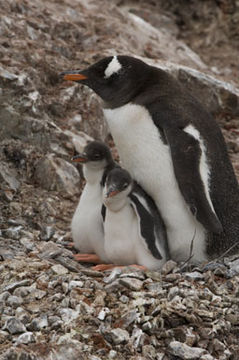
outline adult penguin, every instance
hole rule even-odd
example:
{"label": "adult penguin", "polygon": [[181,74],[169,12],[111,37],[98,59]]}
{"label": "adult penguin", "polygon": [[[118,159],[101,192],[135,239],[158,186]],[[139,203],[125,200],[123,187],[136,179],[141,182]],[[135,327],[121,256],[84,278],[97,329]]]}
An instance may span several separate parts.
{"label": "adult penguin", "polygon": [[138,59],[128,56],[112,56],[103,59],[82,71],[67,71],[61,74],[65,80],[73,80],[88,86],[96,92],[104,101],[103,108],[105,116],[119,153],[123,165],[137,181],[154,200],[162,216],[166,226],[171,257],[177,261],[186,261],[191,253],[191,262],[196,263],[207,260],[222,253],[237,243],[239,236],[239,193],[238,184],[230,161],[227,152],[225,143],[219,127],[213,118],[206,110],[179,82],[166,72],[158,68],[150,66]]}

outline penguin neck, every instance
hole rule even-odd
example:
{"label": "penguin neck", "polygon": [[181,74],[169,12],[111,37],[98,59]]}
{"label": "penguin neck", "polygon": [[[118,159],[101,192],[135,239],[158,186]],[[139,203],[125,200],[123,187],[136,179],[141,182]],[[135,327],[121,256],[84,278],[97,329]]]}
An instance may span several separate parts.
{"label": "penguin neck", "polygon": [[120,198],[108,200],[106,203],[107,208],[109,208],[109,210],[115,213],[120,211],[129,203],[128,198],[129,197],[123,197],[125,198]]}
{"label": "penguin neck", "polygon": [[104,171],[106,169],[102,168],[102,169],[92,167],[85,165],[83,165],[83,172],[85,179],[87,183],[88,184],[92,185],[99,184],[100,186]]}

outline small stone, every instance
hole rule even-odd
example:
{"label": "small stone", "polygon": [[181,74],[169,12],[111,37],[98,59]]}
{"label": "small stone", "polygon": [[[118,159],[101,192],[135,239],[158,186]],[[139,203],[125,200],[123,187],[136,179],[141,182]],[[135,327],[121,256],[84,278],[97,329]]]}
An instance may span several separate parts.
{"label": "small stone", "polygon": [[117,353],[115,350],[110,350],[109,355],[109,359],[116,359]]}
{"label": "small stone", "polygon": [[226,348],[226,346],[220,341],[216,338],[214,338],[212,342],[213,343],[213,347],[215,352],[224,352]]}
{"label": "small stone", "polygon": [[120,328],[115,328],[117,329],[113,329],[106,333],[106,337],[108,341],[112,342],[113,344],[117,345],[125,343],[129,340],[129,335],[128,331],[125,330]]}
{"label": "small stone", "polygon": [[181,277],[182,276],[178,273],[171,273],[173,274],[169,274],[165,276],[165,281],[168,282],[172,282],[180,279]]}
{"label": "small stone", "polygon": [[26,250],[31,251],[33,251],[35,249],[35,245],[34,242],[33,242],[26,237],[22,237],[20,240],[20,244],[24,246]]}
{"label": "small stone", "polygon": [[59,312],[61,316],[61,317],[65,324],[69,324],[70,323],[74,320],[79,316],[79,312],[70,308],[62,308],[64,309],[60,309]]}
{"label": "small stone", "polygon": [[129,298],[125,295],[122,295],[119,299],[121,302],[125,304],[129,302]]}
{"label": "small stone", "polygon": [[71,290],[75,288],[82,288],[84,286],[84,282],[82,281],[75,280],[71,280],[69,283],[69,290]]}
{"label": "small stone", "polygon": [[202,280],[204,279],[204,275],[201,273],[197,271],[193,271],[195,272],[188,272],[184,274],[184,275],[187,281],[188,280]]}
{"label": "small stone", "polygon": [[142,353],[144,357],[148,359],[148,358],[151,359],[155,359],[156,355],[156,348],[155,350],[154,346],[150,345],[145,345],[143,346],[142,347]]}
{"label": "small stone", "polygon": [[177,263],[175,261],[171,260],[170,260],[166,262],[163,266],[161,270],[161,273],[164,275],[166,275],[173,271],[173,270],[177,265]]}
{"label": "small stone", "polygon": [[29,330],[34,331],[38,331],[42,329],[47,327],[48,325],[48,320],[46,315],[42,315],[39,317],[34,318],[28,327]]}
{"label": "small stone", "polygon": [[16,342],[19,344],[26,344],[35,342],[35,338],[33,333],[31,332],[26,332],[22,334],[17,338]]}
{"label": "small stone", "polygon": [[15,312],[15,314],[16,318],[20,320],[24,325],[28,323],[29,323],[30,319],[30,317],[29,313],[25,311],[22,307],[18,307]]}
{"label": "small stone", "polygon": [[13,317],[11,317],[11,318],[7,320],[4,326],[3,330],[7,330],[8,331],[12,334],[16,334],[26,332],[26,329],[23,323],[19,320]]}
{"label": "small stone", "polygon": [[18,226],[16,227],[12,227],[5,230],[4,229],[4,233],[5,237],[7,237],[11,239],[17,240],[19,239],[21,235],[20,231],[22,228],[22,226]]}
{"label": "small stone", "polygon": [[41,238],[43,241],[47,241],[51,239],[55,232],[55,229],[51,226],[48,226],[44,227],[41,233]]}
{"label": "small stone", "polygon": [[54,273],[58,275],[64,275],[68,273],[69,272],[68,269],[67,269],[63,266],[60,264],[55,264],[57,265],[53,265],[51,268]]}
{"label": "small stone", "polygon": [[209,354],[205,354],[201,356],[200,360],[215,360],[217,359],[213,357],[213,356]]}
{"label": "small stone", "polygon": [[169,345],[168,350],[171,354],[185,360],[189,360],[200,359],[202,355],[206,353],[205,349],[200,348],[196,347],[191,347],[185,344],[178,341],[171,341]]}
{"label": "small stone", "polygon": [[137,291],[141,290],[142,286],[143,286],[143,282],[140,280],[133,278],[123,278],[119,280],[120,284],[121,284],[130,289],[130,290]]}
{"label": "small stone", "polygon": [[175,296],[179,294],[179,288],[175,286],[175,287],[170,288],[168,294],[168,300],[171,301]]}
{"label": "small stone", "polygon": [[103,278],[104,283],[108,284],[113,282],[113,281],[117,279],[122,272],[122,269],[118,267],[114,268],[111,272],[110,275],[107,276]]}
{"label": "small stone", "polygon": [[24,297],[28,295],[32,290],[32,287],[28,286],[29,287],[25,286],[22,286],[17,288],[13,291],[13,295],[20,296],[20,297]]}
{"label": "small stone", "polygon": [[24,279],[24,280],[11,283],[4,288],[5,291],[12,291],[16,289],[18,287],[30,285],[30,280],[28,279]]}
{"label": "small stone", "polygon": [[98,319],[103,321],[108,313],[110,312],[110,309],[106,307],[104,307],[99,313],[97,317]]}
{"label": "small stone", "polygon": [[15,308],[19,306],[23,303],[23,299],[21,297],[12,295],[8,297],[7,302],[8,305]]}
{"label": "small stone", "polygon": [[0,302],[5,302],[11,294],[9,293],[11,292],[5,291],[1,294],[0,295]]}

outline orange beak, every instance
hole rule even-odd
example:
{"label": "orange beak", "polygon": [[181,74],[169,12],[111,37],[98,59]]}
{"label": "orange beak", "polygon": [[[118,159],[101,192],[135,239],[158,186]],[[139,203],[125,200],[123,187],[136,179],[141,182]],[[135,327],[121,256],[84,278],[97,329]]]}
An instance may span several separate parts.
{"label": "orange beak", "polygon": [[80,81],[88,78],[86,77],[88,76],[86,76],[82,74],[78,74],[70,73],[72,74],[68,73],[70,74],[65,74],[63,77],[64,80],[76,81]]}
{"label": "orange beak", "polygon": [[109,191],[107,194],[107,197],[112,197],[116,195],[121,191],[118,190],[111,190],[113,191]]}
{"label": "orange beak", "polygon": [[71,160],[74,162],[86,163],[88,160],[84,155],[80,154],[73,156]]}

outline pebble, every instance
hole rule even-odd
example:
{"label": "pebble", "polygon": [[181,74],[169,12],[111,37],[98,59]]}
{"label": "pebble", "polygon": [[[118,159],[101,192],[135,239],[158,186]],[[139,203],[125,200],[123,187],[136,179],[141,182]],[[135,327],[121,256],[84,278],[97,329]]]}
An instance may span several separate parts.
{"label": "pebble", "polygon": [[26,332],[26,328],[22,322],[18,319],[14,317],[10,317],[6,322],[3,328],[3,330],[6,330],[10,332],[8,333],[15,334]]}
{"label": "pebble", "polygon": [[69,290],[71,290],[75,288],[82,288],[84,286],[84,282],[82,281],[75,280],[71,280],[69,283]]}
{"label": "pebble", "polygon": [[31,332],[26,332],[22,334],[17,338],[16,342],[19,344],[27,344],[35,342],[35,338],[33,333]]}
{"label": "pebble", "polygon": [[187,345],[184,343],[177,341],[171,341],[169,344],[168,349],[169,353],[175,356],[177,356],[181,359],[188,360],[192,360],[201,359],[201,356],[206,353],[205,349],[200,348],[196,347],[191,347]]}
{"label": "pebble", "polygon": [[15,227],[11,227],[5,230],[4,229],[4,233],[5,237],[7,237],[11,239],[18,240],[20,238],[21,234],[20,232],[22,228],[22,226],[19,226]]}
{"label": "pebble", "polygon": [[38,331],[42,329],[47,327],[48,325],[48,320],[46,315],[42,315],[39,317],[37,317],[33,319],[27,328],[32,331]]}
{"label": "pebble", "polygon": [[122,278],[119,280],[120,284],[121,284],[126,287],[130,289],[130,290],[137,291],[141,290],[142,286],[143,286],[143,282],[140,280],[133,278]]}
{"label": "pebble", "polygon": [[20,281],[19,281],[8,284],[4,289],[6,291],[10,291],[10,292],[14,290],[18,287],[30,285],[30,283],[31,283],[29,279],[25,279]]}
{"label": "pebble", "polygon": [[106,333],[106,337],[108,341],[112,342],[113,344],[118,345],[124,343],[126,343],[129,339],[129,335],[128,331],[125,330],[120,328],[115,328],[117,329],[113,329]]}
{"label": "pebble", "polygon": [[69,272],[68,269],[67,269],[63,266],[60,264],[55,264],[57,265],[53,265],[51,268],[54,273],[58,275],[64,275],[68,273]]}
{"label": "pebble", "polygon": [[171,260],[170,260],[166,262],[163,266],[161,270],[161,273],[164,275],[166,275],[173,271],[175,267],[176,268],[177,267],[177,263],[175,261]]}
{"label": "pebble", "polygon": [[9,293],[11,292],[5,291],[4,292],[0,294],[0,302],[5,302],[11,294]]}
{"label": "pebble", "polygon": [[195,272],[186,272],[184,275],[185,279],[190,280],[194,280],[194,281],[198,280],[202,280],[204,279],[204,275],[201,273],[197,271],[193,271]]}
{"label": "pebble", "polygon": [[18,296],[10,295],[7,300],[7,305],[12,306],[14,308],[18,307],[19,306],[23,303],[23,299],[22,298]]}
{"label": "pebble", "polygon": [[70,308],[62,308],[64,309],[60,309],[59,312],[60,315],[62,320],[67,324],[71,322],[76,319],[79,315],[79,312]]}

